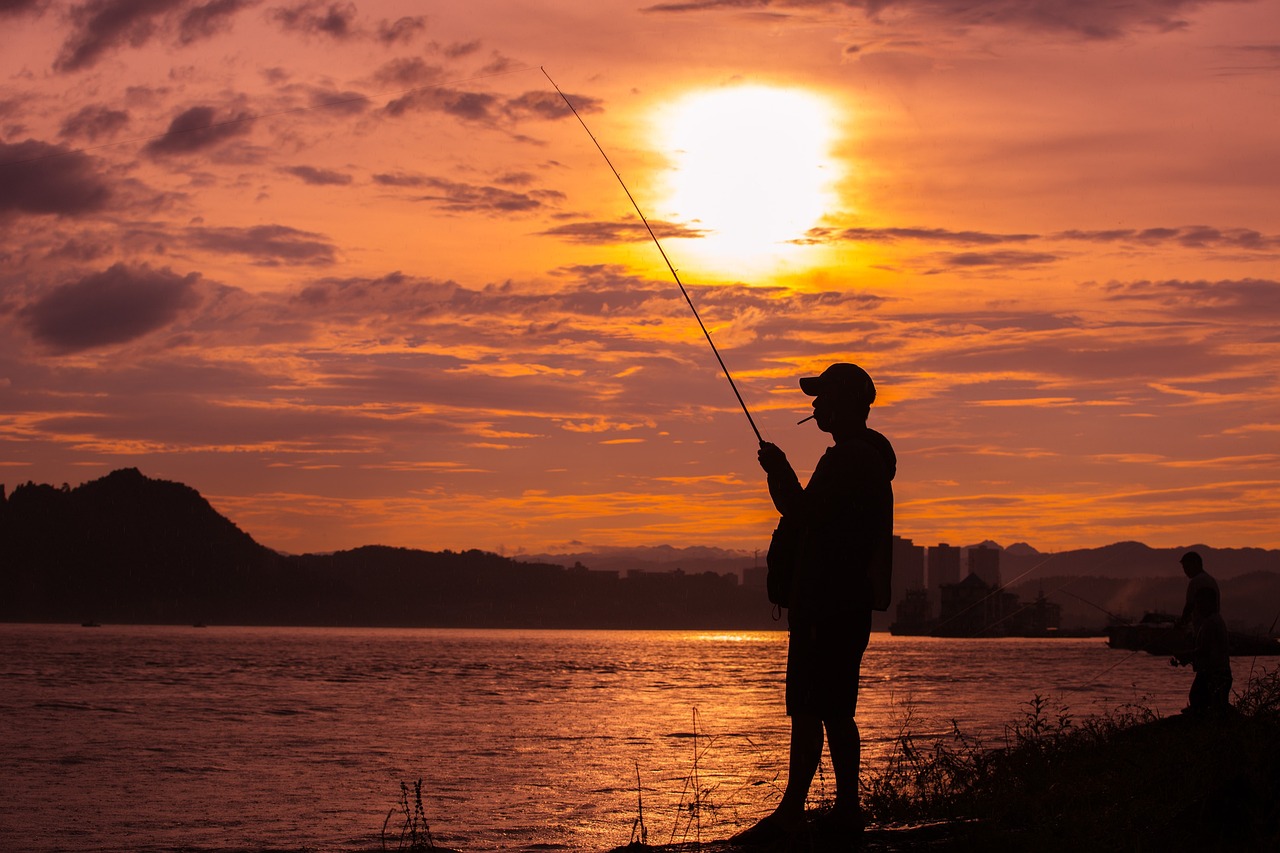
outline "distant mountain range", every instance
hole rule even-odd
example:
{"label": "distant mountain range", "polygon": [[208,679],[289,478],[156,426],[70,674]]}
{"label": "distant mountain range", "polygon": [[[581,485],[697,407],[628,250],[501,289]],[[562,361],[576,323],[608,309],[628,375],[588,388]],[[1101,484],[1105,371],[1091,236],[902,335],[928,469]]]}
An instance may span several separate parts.
{"label": "distant mountain range", "polygon": [[[1280,551],[1254,548],[1214,548],[1200,544],[1168,548],[1154,548],[1138,542],[1122,542],[1096,548],[1044,553],[1025,543],[1017,543],[1006,548],[990,540],[961,547],[964,551],[982,546],[1001,551],[1001,579],[1008,584],[1023,576],[1051,574],[1069,576],[1104,576],[1124,579],[1172,577],[1182,579],[1179,558],[1188,550],[1198,551],[1215,577],[1224,579],[1259,571],[1280,571]],[[765,554],[708,547],[679,548],[668,545],[606,548],[579,552],[540,553],[533,555],[520,555],[520,559],[565,565],[580,563],[593,569],[667,571],[677,566],[687,571],[743,572],[748,567],[764,564]]]}
{"label": "distant mountain range", "polygon": [[[434,552],[371,546],[331,554],[283,555],[261,545],[212,508],[196,490],[179,483],[148,478],[136,469],[123,469],[75,488],[26,483],[6,495],[0,487],[0,621],[533,627],[778,628],[760,586],[739,583],[748,568],[764,564],[764,554],[704,547],[659,546],[506,557],[476,550]],[[1000,551],[1003,582],[1025,596],[1041,589],[1064,605],[1064,625],[1101,625],[1110,613],[1135,618],[1143,609],[1179,607],[1184,583],[1176,560],[1186,548],[1158,549],[1128,541],[1100,548],[1043,554],[1022,542]],[[1211,572],[1224,582],[1224,612],[1265,628],[1280,605],[1280,551],[1193,547],[1201,551]]]}

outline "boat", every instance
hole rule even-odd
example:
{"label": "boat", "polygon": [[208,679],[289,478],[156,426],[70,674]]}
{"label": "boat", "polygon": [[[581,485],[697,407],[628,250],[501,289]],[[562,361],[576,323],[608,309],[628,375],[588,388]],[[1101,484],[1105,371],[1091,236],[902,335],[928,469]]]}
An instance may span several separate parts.
{"label": "boat", "polygon": [[[1146,612],[1141,620],[1135,623],[1115,623],[1106,628],[1108,647],[1136,651],[1144,651],[1153,655],[1168,656],[1189,651],[1195,643],[1190,630],[1177,624],[1177,618],[1165,612]],[[1273,656],[1280,655],[1280,639],[1264,635],[1228,631],[1229,654],[1234,657]]]}

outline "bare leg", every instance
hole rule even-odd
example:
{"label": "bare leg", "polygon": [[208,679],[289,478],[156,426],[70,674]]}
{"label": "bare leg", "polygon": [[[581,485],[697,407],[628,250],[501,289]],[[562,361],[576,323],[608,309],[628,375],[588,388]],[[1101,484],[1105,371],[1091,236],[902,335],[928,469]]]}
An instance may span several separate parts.
{"label": "bare leg", "polygon": [[[797,824],[803,819],[805,805],[811,782],[818,768],[821,757],[824,739],[822,720],[816,716],[804,715],[793,715],[791,725],[791,735],[788,776],[787,784],[781,801],[774,814],[789,824]],[[855,768],[855,787],[856,791],[856,772]]]}
{"label": "bare leg", "polygon": [[835,777],[836,791],[836,810],[850,816],[858,815],[859,810],[860,732],[854,718],[848,718],[826,721],[826,733]]}

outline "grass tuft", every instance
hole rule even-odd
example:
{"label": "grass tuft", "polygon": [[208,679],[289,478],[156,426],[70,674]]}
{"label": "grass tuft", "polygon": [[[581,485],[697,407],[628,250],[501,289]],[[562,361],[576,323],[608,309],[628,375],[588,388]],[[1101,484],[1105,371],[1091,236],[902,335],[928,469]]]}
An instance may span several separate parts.
{"label": "grass tuft", "polygon": [[950,735],[925,742],[912,734],[910,711],[900,726],[893,751],[882,768],[864,775],[863,803],[875,823],[916,824],[939,820],[978,822],[999,849],[1035,849],[1041,853],[1094,849],[1159,850],[1280,850],[1280,676],[1265,673],[1246,684],[1232,712],[1216,716],[1179,715],[1165,719],[1146,707],[1128,705],[1108,715],[1076,722],[1065,706],[1054,706],[1038,695],[1024,705],[1024,717],[1007,729],[1003,744],[993,748],[962,733],[954,721]]}
{"label": "grass tuft", "polygon": [[[422,779],[418,779],[413,784],[411,798],[408,784],[402,781],[400,785],[400,799],[398,808],[402,816],[402,824],[396,840],[397,845],[394,849],[403,853],[424,853],[437,850],[425,814],[422,798]],[[388,813],[382,829],[382,851],[388,851],[388,842],[387,827],[398,809],[393,807]]]}

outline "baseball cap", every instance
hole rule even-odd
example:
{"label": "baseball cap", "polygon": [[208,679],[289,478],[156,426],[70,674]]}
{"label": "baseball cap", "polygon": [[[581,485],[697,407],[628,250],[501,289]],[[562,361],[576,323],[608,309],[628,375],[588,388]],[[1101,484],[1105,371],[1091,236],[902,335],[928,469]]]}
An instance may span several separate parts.
{"label": "baseball cap", "polygon": [[869,406],[874,402],[876,394],[874,383],[868,373],[857,365],[850,363],[834,363],[817,376],[800,378],[799,383],[802,391],[809,396],[826,395],[837,395],[855,400]]}

